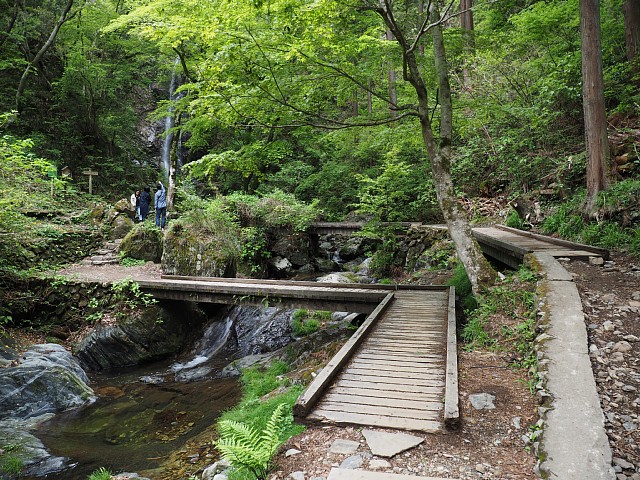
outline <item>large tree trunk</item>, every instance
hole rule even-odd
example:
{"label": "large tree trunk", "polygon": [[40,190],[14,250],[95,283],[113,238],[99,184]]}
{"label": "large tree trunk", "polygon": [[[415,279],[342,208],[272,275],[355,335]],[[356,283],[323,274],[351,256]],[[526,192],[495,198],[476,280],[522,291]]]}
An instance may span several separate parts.
{"label": "large tree trunk", "polygon": [[587,191],[585,209],[585,213],[591,216],[596,206],[598,194],[609,186],[610,179],[609,152],[604,94],[600,29],[600,0],[580,0],[581,35],[582,39],[582,68],[583,90],[583,103],[587,160]]}
{"label": "large tree trunk", "polygon": [[[432,34],[434,49],[434,59],[439,91],[439,102],[441,106],[440,140],[439,150],[431,151],[430,155],[435,187],[440,207],[448,227],[449,233],[454,242],[458,256],[465,268],[475,294],[479,294],[484,286],[491,284],[495,278],[495,272],[484,256],[473,234],[465,213],[460,207],[456,198],[450,171],[450,162],[452,157],[453,109],[449,76],[449,68],[446,55],[442,30],[439,24],[440,16],[438,10],[434,8],[431,14],[435,25],[432,30]],[[436,143],[429,139],[433,136],[430,132],[431,128],[425,129],[425,119],[421,119],[424,143],[431,142]]]}
{"label": "large tree trunk", "polygon": [[640,2],[637,0],[625,0],[623,6],[627,58],[631,62],[637,58],[640,44]]}
{"label": "large tree trunk", "polygon": [[40,49],[28,65],[23,73],[18,86],[16,96],[16,110],[20,112],[22,94],[26,85],[26,81],[31,70],[41,59],[47,51],[53,44],[61,27],[70,17],[68,16],[73,4],[74,0],[68,0],[57,22],[47,40]]}
{"label": "large tree trunk", "polygon": [[381,0],[378,12],[402,49],[404,62],[403,77],[414,87],[418,100],[418,112],[423,140],[431,165],[437,198],[459,258],[465,269],[472,285],[474,294],[478,295],[495,281],[495,272],[482,253],[479,246],[472,233],[468,220],[458,204],[450,172],[452,127],[452,107],[448,68],[441,28],[438,24],[440,18],[436,7],[432,5],[431,19],[441,110],[440,138],[436,141],[431,122],[428,91],[415,55],[416,49],[409,44],[394,17],[388,0]]}

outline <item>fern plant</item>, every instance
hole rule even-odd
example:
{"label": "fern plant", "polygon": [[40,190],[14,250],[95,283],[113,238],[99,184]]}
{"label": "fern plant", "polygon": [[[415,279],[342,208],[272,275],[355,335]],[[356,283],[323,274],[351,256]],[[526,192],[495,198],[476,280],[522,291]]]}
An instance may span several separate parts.
{"label": "fern plant", "polygon": [[227,420],[220,421],[218,427],[220,434],[220,439],[215,442],[216,447],[220,450],[224,458],[230,462],[233,467],[240,471],[250,472],[258,480],[265,480],[271,468],[271,461],[282,441],[279,433],[289,419],[286,404],[281,402],[276,408],[267,422],[264,429],[260,431],[250,425],[235,421]]}

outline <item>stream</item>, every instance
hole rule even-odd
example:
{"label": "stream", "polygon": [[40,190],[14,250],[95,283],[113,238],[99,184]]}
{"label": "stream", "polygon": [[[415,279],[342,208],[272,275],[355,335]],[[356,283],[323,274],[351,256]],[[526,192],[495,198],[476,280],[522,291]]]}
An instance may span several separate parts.
{"label": "stream", "polygon": [[35,434],[43,443],[51,455],[64,458],[67,469],[45,476],[22,476],[27,480],[47,478],[53,480],[83,479],[103,466],[114,473],[135,472],[154,478],[159,478],[164,469],[163,463],[175,452],[181,450],[188,440],[212,427],[221,413],[237,404],[242,394],[237,378],[212,378],[230,362],[228,357],[238,347],[227,344],[235,316],[244,314],[250,316],[251,312],[239,308],[221,321],[214,321],[206,328],[185,362],[164,362],[123,370],[89,374],[91,386],[98,398],[93,404],[58,414],[39,425]]}
{"label": "stream", "polygon": [[[234,406],[239,400],[241,392],[236,379],[205,380],[187,383],[169,380],[158,383],[144,383],[142,377],[158,379],[158,370],[133,370],[125,373],[93,375],[91,385],[99,398],[91,405],[59,414],[39,426],[37,434],[51,454],[69,459],[68,464],[73,468],[44,477],[52,480],[85,479],[89,474],[103,466],[113,472],[141,472],[158,469],[171,453],[182,448],[186,441],[213,425],[221,412]],[[24,477],[31,480],[42,477]]]}

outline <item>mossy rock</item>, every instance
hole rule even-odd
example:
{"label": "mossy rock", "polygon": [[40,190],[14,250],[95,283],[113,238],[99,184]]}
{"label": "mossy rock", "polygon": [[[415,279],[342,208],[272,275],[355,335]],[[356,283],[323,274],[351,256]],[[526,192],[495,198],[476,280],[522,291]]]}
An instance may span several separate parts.
{"label": "mossy rock", "polygon": [[161,261],[163,250],[163,239],[161,230],[148,222],[135,224],[121,242],[119,249],[121,253],[128,257],[158,263]]}
{"label": "mossy rock", "polygon": [[202,230],[193,225],[185,225],[177,222],[172,224],[170,229],[166,232],[164,240],[164,249],[162,255],[162,269],[165,274],[172,275],[227,277],[232,278],[236,276],[236,262],[239,252],[224,248],[220,248],[221,243],[214,233],[210,233]]}
{"label": "mossy rock", "polygon": [[116,239],[125,237],[132,229],[134,225],[133,221],[125,215],[121,214],[117,214],[113,219],[111,223],[111,228],[112,226],[110,237],[112,239]]}

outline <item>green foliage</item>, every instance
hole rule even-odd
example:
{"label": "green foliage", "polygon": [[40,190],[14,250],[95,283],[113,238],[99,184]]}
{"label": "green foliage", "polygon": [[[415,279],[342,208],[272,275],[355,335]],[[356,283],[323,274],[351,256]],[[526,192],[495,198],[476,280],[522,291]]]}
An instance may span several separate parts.
{"label": "green foliage", "polygon": [[514,367],[527,369],[530,378],[529,387],[533,391],[537,375],[537,358],[535,352],[535,299],[534,294],[537,277],[535,273],[522,265],[518,271],[509,273],[501,284],[491,287],[487,293],[477,300],[477,308],[466,311],[467,317],[467,322],[463,329],[462,338],[467,344],[467,349],[486,348],[509,353],[514,359],[512,363]]}
{"label": "green foliage", "polygon": [[318,218],[319,213],[316,206],[316,202],[306,204],[299,201],[292,195],[281,191],[277,190],[260,196],[255,196],[239,194],[234,194],[226,197],[225,203],[236,212],[242,226],[261,226],[267,229],[275,228],[286,229],[296,232],[303,232],[307,230],[308,226]]}
{"label": "green foliage", "polygon": [[99,469],[91,473],[87,478],[87,480],[110,480],[112,475],[110,471],[103,467],[100,467]]}
{"label": "green foliage", "polygon": [[123,302],[130,308],[136,308],[140,306],[147,307],[156,304],[157,300],[152,295],[142,292],[138,283],[129,278],[113,283],[111,287],[112,291],[116,294],[116,299]]}
{"label": "green foliage", "polygon": [[462,264],[458,263],[454,268],[453,273],[447,284],[447,285],[455,287],[456,295],[460,300],[460,304],[465,311],[475,309],[478,304],[472,293],[472,285]]}
{"label": "green foliage", "polygon": [[283,427],[289,421],[288,405],[281,403],[275,409],[261,432],[252,426],[229,420],[223,420],[218,423],[218,429],[220,433],[220,439],[215,442],[216,447],[220,450],[224,458],[230,461],[233,467],[239,470],[247,470],[259,480],[265,480],[271,468],[271,461],[278,448],[284,441],[282,433]]}
{"label": "green foliage", "polygon": [[600,192],[594,217],[590,219],[585,218],[583,211],[585,198],[584,190],[579,190],[566,202],[552,208],[552,213],[546,218],[541,227],[542,231],[547,234],[557,234],[562,237],[570,240],[614,250],[626,250],[637,255],[640,254],[638,242],[638,229],[634,227],[632,218],[640,216],[637,206],[640,199],[640,181],[630,179],[613,184],[607,191]]}
{"label": "green foliage", "polygon": [[254,226],[241,228],[242,236],[242,246],[241,257],[248,265],[252,273],[264,273],[266,260],[272,256],[268,249],[268,243],[266,231],[262,228]]}
{"label": "green foliage", "polygon": [[[261,367],[253,367],[242,371],[241,381],[243,388],[243,396],[240,404],[222,415],[219,423],[242,425],[246,432],[252,431],[258,433],[258,437],[265,431],[277,430],[278,442],[283,442],[288,438],[301,432],[304,428],[294,424],[290,410],[302,391],[303,387],[299,385],[291,386],[289,381],[284,375],[288,370],[288,364],[277,360],[267,368]],[[268,468],[270,457],[263,450],[269,450],[268,445],[262,444],[251,449],[250,458],[255,459],[256,450],[261,454],[260,459],[262,467]],[[288,387],[285,392],[275,395],[269,393],[283,388]],[[233,478],[248,478],[235,472]],[[277,417],[275,426],[271,419]],[[280,409],[280,414],[273,413]]]}
{"label": "green foliage", "polygon": [[516,210],[511,210],[505,221],[505,225],[510,227],[515,228],[522,230],[528,230],[531,228],[529,223],[522,219]]}
{"label": "green foliage", "polygon": [[0,474],[3,474],[12,476],[19,475],[24,467],[24,462],[18,454],[25,448],[20,444],[13,443],[2,445],[1,450],[5,451],[0,457]]}
{"label": "green foliage", "polygon": [[292,325],[294,336],[300,337],[301,336],[305,336],[314,333],[319,330],[322,321],[327,319],[327,313],[330,319],[331,312],[318,311],[310,312],[305,309],[299,309],[294,312],[292,319]]}
{"label": "green foliage", "polygon": [[436,204],[435,189],[423,169],[396,158],[392,150],[384,160],[379,173],[373,178],[367,175],[355,174],[361,185],[359,193],[359,202],[356,206],[358,212],[371,216],[381,221],[407,221],[421,218],[425,210],[434,209]]}
{"label": "green foliage", "polygon": [[383,239],[382,243],[372,256],[369,265],[369,270],[374,276],[381,277],[388,277],[398,273],[399,266],[395,264],[397,249],[397,239],[393,233],[387,230],[383,235]]}
{"label": "green foliage", "polygon": [[125,267],[131,267],[144,265],[147,262],[144,260],[132,258],[127,256],[125,252],[119,252],[119,264]]}

